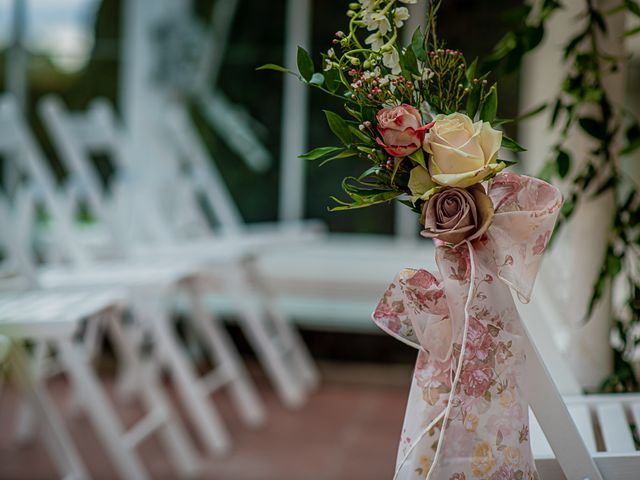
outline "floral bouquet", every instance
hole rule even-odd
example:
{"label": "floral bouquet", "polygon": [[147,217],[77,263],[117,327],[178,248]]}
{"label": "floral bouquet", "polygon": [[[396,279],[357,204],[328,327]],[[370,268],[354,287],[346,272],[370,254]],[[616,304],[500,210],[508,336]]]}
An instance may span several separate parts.
{"label": "floral bouquet", "polygon": [[325,162],[354,156],[370,164],[358,177],[346,177],[341,184],[350,201],[337,200],[334,210],[357,209],[397,199],[417,213],[424,228],[421,235],[435,240],[438,272],[409,269],[400,272],[384,294],[373,315],[374,322],[389,334],[419,350],[404,422],[394,478],[522,480],[537,477],[529,443],[528,406],[523,378],[526,337],[510,289],[526,303],[562,203],[558,189],[536,179],[502,171],[512,163],[498,158],[502,148],[520,152],[524,149],[496,128],[507,121],[497,119],[498,85],[489,83],[487,74],[479,75],[477,59],[469,64],[460,51],[448,49],[436,36],[436,17],[441,1],[430,1],[426,31],[416,30],[408,47],[399,45],[399,30],[410,16],[406,5],[417,0],[361,0],[348,4],[349,32],[336,32],[332,47],[323,57],[323,72],[317,72],[307,51],[298,48],[298,73],[270,64],[262,67],[296,75],[305,83],[343,100],[346,115],[325,111],[329,127],[343,145],[316,148],[300,158]]}

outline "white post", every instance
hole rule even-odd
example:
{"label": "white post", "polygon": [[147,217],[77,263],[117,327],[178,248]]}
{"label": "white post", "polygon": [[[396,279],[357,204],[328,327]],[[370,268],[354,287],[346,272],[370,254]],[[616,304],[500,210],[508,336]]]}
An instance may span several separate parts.
{"label": "white post", "polygon": [[[399,202],[394,202],[394,213],[395,233],[398,240],[409,241],[415,241],[419,238],[417,235],[419,224],[416,220],[415,214],[408,208]],[[413,33],[420,26],[423,31],[426,24],[426,13],[428,0],[418,0],[417,4],[409,4],[410,17],[403,27],[402,38],[405,46],[410,44]]]}
{"label": "white post", "polygon": [[[279,196],[279,216],[281,220],[295,221],[300,219],[304,216],[305,198],[305,169],[304,162],[297,157],[305,152],[307,144],[308,102],[308,96],[307,87],[299,82],[294,76],[286,75],[284,82],[282,106],[283,110],[281,144],[281,154]],[[301,46],[308,49],[310,44],[311,14],[311,0],[287,0],[284,65],[296,72],[297,47]]]}
{"label": "white post", "polygon": [[[572,219],[563,229],[542,270],[538,286],[538,299],[546,304],[543,310],[556,312],[553,318],[546,319],[561,341],[561,348],[579,382],[585,387],[595,387],[610,373],[612,366],[612,354],[608,340],[612,319],[610,291],[606,293],[587,324],[583,325],[587,305],[604,256],[614,204],[612,195],[603,195],[597,198],[582,201]],[[563,67],[562,47],[576,32],[576,14],[585,6],[582,0],[566,1],[566,8],[555,15],[547,29],[547,37],[542,46],[526,59],[523,70],[521,90],[522,110],[526,110],[544,101],[551,101],[550,96],[560,91],[560,84],[566,71]],[[548,131],[549,115],[543,115],[524,124],[524,129],[520,132],[521,140],[529,149],[525,156],[525,168],[532,174],[538,173],[557,137]],[[607,16],[608,37],[603,39],[603,51],[624,58],[624,15]],[[585,161],[594,145],[593,140],[577,130],[572,135],[568,144],[576,168]],[[623,70],[608,77],[604,86],[614,106],[622,104],[624,93],[624,75]],[[598,5],[605,12],[612,4],[612,0],[599,0]],[[529,323],[542,320],[530,318]]]}
{"label": "white post", "polygon": [[6,74],[6,81],[7,91],[13,95],[21,111],[23,111],[25,107],[27,99],[27,54],[24,44],[24,34],[26,29],[27,15],[27,0],[13,0],[13,18],[11,46],[9,52],[9,59],[7,63]]}

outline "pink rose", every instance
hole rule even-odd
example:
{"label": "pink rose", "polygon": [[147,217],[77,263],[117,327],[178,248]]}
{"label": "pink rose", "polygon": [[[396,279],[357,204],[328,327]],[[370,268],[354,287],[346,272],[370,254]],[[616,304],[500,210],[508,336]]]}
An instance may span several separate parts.
{"label": "pink rose", "polygon": [[476,397],[482,397],[491,385],[492,377],[491,365],[484,363],[480,364],[469,362],[465,363],[461,377],[461,381],[466,395]]}
{"label": "pink rose", "polygon": [[376,138],[377,143],[382,146],[389,155],[396,157],[404,157],[413,153],[422,147],[427,132],[432,124],[423,126],[421,116],[418,110],[412,106],[403,104],[399,106],[391,108],[383,108],[377,113],[376,118],[378,123],[377,127],[382,139]]}

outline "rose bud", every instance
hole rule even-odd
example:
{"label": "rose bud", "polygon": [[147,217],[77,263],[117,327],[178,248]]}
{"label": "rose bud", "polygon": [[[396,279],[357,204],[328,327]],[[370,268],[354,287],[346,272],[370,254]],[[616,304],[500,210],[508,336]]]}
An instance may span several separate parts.
{"label": "rose bud", "polygon": [[377,127],[382,139],[376,138],[377,143],[383,147],[388,154],[397,157],[405,157],[417,151],[423,144],[426,133],[431,126],[423,126],[421,116],[418,110],[412,106],[403,104],[399,106],[391,108],[384,108],[379,111],[376,116],[377,122]]}
{"label": "rose bud", "polygon": [[428,167],[434,181],[441,185],[464,188],[480,182],[492,173],[496,173],[504,168],[505,164],[497,161],[497,154],[502,142],[502,132],[492,128],[488,122],[479,121],[475,123],[466,115],[458,113],[447,115],[439,115],[430,131],[424,147],[430,155]]}
{"label": "rose bud", "polygon": [[477,184],[467,189],[455,188],[448,188],[435,194],[424,204],[421,219],[425,228],[420,234],[425,237],[437,239],[447,243],[458,245],[466,240],[472,241],[481,237],[491,224],[494,212],[492,201],[486,194],[483,185]]}

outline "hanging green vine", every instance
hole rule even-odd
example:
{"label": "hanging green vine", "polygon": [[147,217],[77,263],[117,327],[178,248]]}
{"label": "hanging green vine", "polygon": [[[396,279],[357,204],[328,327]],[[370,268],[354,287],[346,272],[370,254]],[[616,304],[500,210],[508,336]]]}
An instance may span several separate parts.
{"label": "hanging green vine", "polygon": [[[584,0],[584,5],[576,20],[578,31],[564,46],[564,60],[567,70],[559,95],[548,104],[547,109],[550,113],[550,128],[558,131],[559,135],[540,176],[549,180],[565,180],[569,185],[558,226],[565,224],[584,200],[607,194],[615,198],[615,207],[612,213],[611,230],[602,265],[591,295],[586,317],[590,317],[595,307],[614,280],[619,281],[626,290],[626,300],[616,319],[611,338],[614,349],[618,352],[616,372],[605,386],[613,390],[638,389],[638,384],[628,363],[640,361],[640,278],[639,273],[640,231],[640,193],[637,185],[621,171],[618,159],[640,148],[640,127],[637,120],[620,105],[614,104],[605,91],[604,83],[607,78],[620,70],[620,64],[624,59],[621,52],[609,52],[602,46],[608,35],[607,16],[625,13],[640,20],[640,3],[636,0],[624,0],[606,11],[599,8],[594,0]],[[553,14],[565,7],[561,1],[544,0],[535,8],[528,6],[525,13],[527,21],[501,40],[488,60],[487,66],[509,72],[518,68],[524,55],[535,48],[544,36],[545,24]],[[578,129],[592,139],[594,144],[585,161],[575,162],[567,145],[569,136]],[[640,26],[626,31],[625,36],[640,34]]]}

